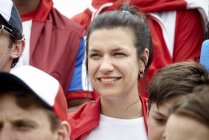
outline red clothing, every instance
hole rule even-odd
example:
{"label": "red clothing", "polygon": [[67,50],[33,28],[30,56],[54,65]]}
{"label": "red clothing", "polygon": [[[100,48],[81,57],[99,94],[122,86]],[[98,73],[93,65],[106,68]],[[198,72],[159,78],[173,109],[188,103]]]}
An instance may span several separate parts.
{"label": "red clothing", "polygon": [[[94,101],[92,101],[87,103],[83,105],[75,112],[69,114],[69,121],[71,128],[71,140],[82,140],[91,133],[92,130],[98,126],[99,126],[100,118],[100,98],[98,98]],[[146,129],[147,131],[146,116],[147,112],[146,99],[144,98],[140,98],[142,103],[142,112],[145,124]]]}
{"label": "red clothing", "polygon": [[154,52],[153,57],[153,61],[148,70],[148,77],[149,81],[150,81],[157,71],[159,69],[169,64],[182,61],[189,60],[199,61],[201,46],[202,42],[204,39],[204,29],[201,22],[201,18],[197,10],[181,10],[176,12],[176,20],[174,37],[173,52],[172,56],[170,55],[163,33],[162,28],[156,20],[155,18],[149,15],[147,17],[149,26],[151,31],[153,46],[153,50]]}
{"label": "red clothing", "polygon": [[61,84],[65,92],[67,92],[68,87],[71,80],[75,65],[75,62],[78,51],[79,46],[84,33],[84,28],[79,25],[73,22],[62,15],[54,8],[52,0],[41,0],[38,9],[35,11],[21,16],[23,21],[32,19],[32,24],[30,40],[30,53],[29,64],[38,68],[48,73],[57,79]]}
{"label": "red clothing", "polygon": [[[138,7],[138,9],[146,14],[152,37],[153,49],[154,52],[153,61],[148,70],[148,83],[159,69],[169,64],[181,61],[188,60],[192,60],[199,61],[201,45],[203,41],[204,37],[204,27],[202,22],[206,14],[200,5],[191,5],[194,7],[189,7],[190,5],[187,1],[181,0],[159,0],[155,1],[137,0],[133,0],[129,3]],[[75,21],[79,23],[86,28],[87,28],[93,18],[100,13],[106,11],[117,9],[124,0],[120,0],[116,1],[112,0],[92,0],[92,7],[87,9],[82,13],[77,15],[72,18]],[[173,19],[174,27],[173,25],[174,31],[170,32],[164,28],[169,24],[157,18],[158,14],[166,13],[174,11],[175,16],[171,16],[168,20]],[[199,10],[202,10],[202,14],[201,16]],[[174,34],[173,37],[168,36],[171,34]],[[147,93],[145,91],[145,97],[147,97]],[[144,87],[140,86],[140,90]]]}

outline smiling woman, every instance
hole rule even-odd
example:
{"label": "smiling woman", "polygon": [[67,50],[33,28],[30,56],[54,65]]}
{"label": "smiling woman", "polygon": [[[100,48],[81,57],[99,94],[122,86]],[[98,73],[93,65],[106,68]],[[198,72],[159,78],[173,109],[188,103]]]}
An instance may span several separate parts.
{"label": "smiling woman", "polygon": [[151,38],[146,19],[142,13],[138,12],[132,7],[125,4],[121,10],[116,10],[99,14],[90,25],[87,32],[87,45],[86,49],[87,55],[87,70],[91,83],[100,96],[96,101],[89,102],[83,106],[77,111],[71,114],[70,118],[70,122],[72,130],[71,140],[78,140],[82,139],[91,140],[114,140],[116,139],[125,140],[129,139],[134,140],[140,139],[141,140],[147,140],[146,129],[146,118],[145,120],[146,112],[146,104],[144,99],[139,95],[138,80],[142,77],[144,72],[152,61],[152,49]]}
{"label": "smiling woman", "polygon": [[[93,31],[88,41],[89,46],[88,63],[89,77],[95,77],[90,79],[95,89],[100,93],[101,97],[101,102],[104,103],[109,102],[106,100],[110,99],[114,100],[115,98],[119,99],[124,102],[124,96],[129,92],[130,88],[126,88],[129,87],[138,86],[133,83],[138,83],[134,80],[137,79],[139,68],[135,66],[139,63],[137,60],[136,51],[133,40],[135,38],[132,30],[128,28],[124,28],[120,28],[106,29],[102,29]],[[133,99],[137,99],[138,92],[136,89],[136,93],[130,93],[133,95]],[[108,112],[109,108],[104,108],[104,112]],[[117,97],[121,96],[121,98]]]}

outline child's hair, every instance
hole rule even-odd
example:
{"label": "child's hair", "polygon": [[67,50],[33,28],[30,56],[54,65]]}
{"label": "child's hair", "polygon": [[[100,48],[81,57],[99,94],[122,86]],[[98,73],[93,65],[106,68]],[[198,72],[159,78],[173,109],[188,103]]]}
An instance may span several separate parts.
{"label": "child's hair", "polygon": [[209,84],[205,85],[203,85],[199,86],[194,89],[193,94],[188,95],[186,99],[185,97],[184,103],[178,104],[175,106],[174,106],[172,114],[179,116],[183,116],[187,117],[192,118],[205,125],[209,128]]}
{"label": "child's hair", "polygon": [[148,105],[148,109],[150,109],[152,103],[156,103],[158,105],[171,97],[182,95],[190,94],[195,86],[203,84],[209,82],[209,76],[208,72],[204,67],[204,66],[196,62],[181,62],[177,63],[171,64],[159,70],[155,76],[153,78],[150,85],[148,93],[149,95],[148,99],[149,99]]}

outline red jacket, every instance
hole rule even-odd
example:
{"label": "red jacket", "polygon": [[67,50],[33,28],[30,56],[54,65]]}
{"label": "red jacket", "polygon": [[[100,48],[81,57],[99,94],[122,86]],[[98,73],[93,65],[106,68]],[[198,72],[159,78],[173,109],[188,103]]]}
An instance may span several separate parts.
{"label": "red jacket", "polygon": [[30,56],[29,61],[30,65],[37,67],[48,73],[54,77],[59,81],[66,92],[69,86],[70,81],[71,81],[76,59],[79,46],[84,33],[84,28],[77,24],[73,22],[64,16],[59,13],[53,6],[52,0],[41,0],[38,9],[35,11],[21,16],[23,21],[28,20],[32,18],[32,26],[30,40]]}
{"label": "red jacket", "polygon": [[[148,83],[159,69],[169,64],[181,61],[192,60],[199,61],[201,45],[203,41],[204,37],[204,27],[202,22],[206,17],[207,12],[202,8],[206,6],[200,4],[202,3],[197,1],[190,4],[190,1],[182,0],[131,0],[130,3],[138,8],[138,9],[146,14],[152,37],[153,49],[154,50],[153,61],[148,70]],[[110,11],[118,8],[124,0],[92,0],[92,5],[82,13],[75,16],[71,19],[79,23],[84,27],[87,28],[90,23],[94,17],[101,13],[105,11]],[[164,34],[166,30],[164,25],[168,23],[161,22],[156,16],[155,12],[164,13],[171,11],[176,11],[175,19],[172,17],[174,24],[174,30],[171,32],[167,31],[168,35]],[[168,44],[173,42],[173,52],[169,52],[169,48]],[[171,34],[175,34],[173,38],[169,38]],[[145,91],[145,97],[147,97],[147,93]],[[140,86],[142,90],[144,86]],[[146,91],[146,89],[143,90]]]}
{"label": "red jacket", "polygon": [[[82,140],[91,133],[92,130],[98,126],[99,126],[100,116],[100,98],[98,98],[94,101],[92,101],[87,103],[83,105],[75,112],[69,114],[69,121],[71,128],[71,140]],[[142,112],[144,119],[146,130],[147,130],[146,118],[147,110],[146,99],[140,97],[142,104]]]}

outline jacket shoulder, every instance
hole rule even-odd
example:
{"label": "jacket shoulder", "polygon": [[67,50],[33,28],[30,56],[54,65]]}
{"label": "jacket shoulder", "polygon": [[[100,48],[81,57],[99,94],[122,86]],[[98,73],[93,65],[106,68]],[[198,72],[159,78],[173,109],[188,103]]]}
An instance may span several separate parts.
{"label": "jacket shoulder", "polygon": [[83,36],[85,33],[85,29],[79,24],[68,18],[60,13],[56,8],[52,8],[52,10],[49,17],[49,21],[51,19],[53,23],[53,28],[66,30],[67,29],[71,31],[76,33],[80,33]]}
{"label": "jacket shoulder", "polygon": [[71,128],[71,139],[73,140],[78,139],[89,134],[93,129],[99,125],[100,115],[100,103],[99,99],[95,101],[93,101],[86,103],[80,107],[77,111],[70,113],[69,114],[69,121]]}

